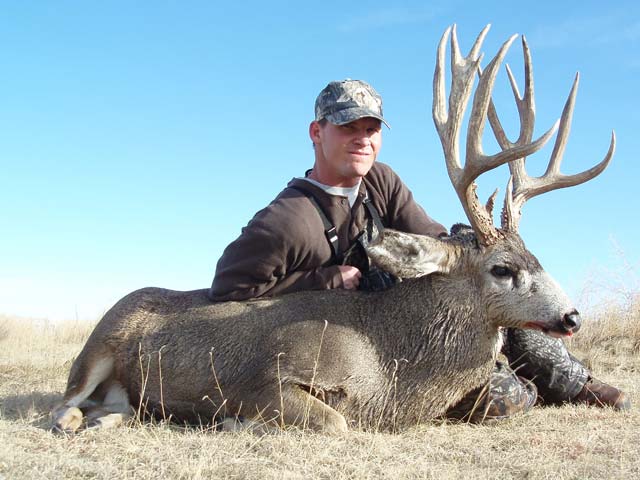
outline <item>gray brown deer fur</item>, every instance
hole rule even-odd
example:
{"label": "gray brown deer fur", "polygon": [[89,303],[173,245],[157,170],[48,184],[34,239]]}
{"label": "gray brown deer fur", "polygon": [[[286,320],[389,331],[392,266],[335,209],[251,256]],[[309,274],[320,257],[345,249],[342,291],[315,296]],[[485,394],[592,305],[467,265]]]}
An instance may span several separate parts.
{"label": "gray brown deer fur", "polygon": [[[72,368],[65,399],[66,408],[89,405],[89,422],[98,426],[105,413],[127,414],[140,404],[148,412],[186,422],[211,422],[214,417],[241,417],[335,432],[351,427],[387,430],[403,429],[442,415],[466,393],[486,383],[495,361],[499,327],[532,327],[567,335],[577,328],[566,324],[566,317],[576,311],[517,236],[508,235],[498,244],[483,250],[475,241],[454,236],[441,240],[387,230],[380,245],[371,247],[370,256],[388,270],[405,276],[404,281],[381,293],[336,290],[299,292],[277,298],[238,302],[210,303],[204,290],[182,292],[151,288],[135,291],[118,302],[100,321]],[[86,386],[92,367],[110,364],[99,387],[87,397],[90,402],[72,402]],[[104,395],[123,387],[132,406],[107,413],[104,409]],[[514,276],[495,276],[490,270],[507,265]],[[436,268],[436,258],[438,271],[418,278],[407,278]],[[92,401],[101,406],[92,414]],[[69,430],[63,420],[58,427]]]}
{"label": "gray brown deer fur", "polygon": [[[53,413],[54,429],[71,432],[83,427],[116,425],[133,413],[146,413],[183,422],[220,422],[229,428],[235,418],[271,425],[295,425],[337,433],[352,428],[399,431],[442,415],[468,392],[487,383],[497,355],[500,327],[533,328],[557,336],[570,335],[581,326],[578,313],[563,292],[524,245],[517,232],[522,204],[539,193],[588,181],[605,169],[614,154],[615,136],[603,162],[582,173],[565,177],[558,170],[570,123],[577,84],[577,78],[558,125],[533,142],[533,111],[531,61],[525,40],[525,92],[521,99],[512,79],[522,126],[519,139],[513,144],[506,138],[490,100],[495,74],[513,38],[507,41],[482,73],[479,52],[487,28],[479,36],[467,57],[461,57],[454,28],[446,31],[439,45],[434,86],[434,120],[443,145],[448,172],[473,229],[456,228],[450,237],[438,239],[388,230],[368,251],[373,263],[404,280],[391,288],[377,293],[339,290],[298,292],[274,298],[238,302],[210,303],[204,290],[181,292],[149,287],[129,294],[104,315],[73,364],[63,400]],[[493,226],[491,207],[479,204],[474,180],[483,172],[507,163],[511,172],[499,229]],[[540,149],[558,128],[559,132],[547,173],[541,177],[529,178],[524,170],[524,157]],[[466,157],[463,168],[457,143],[461,124],[474,81],[479,77],[467,132]],[[480,139],[487,118],[503,151],[491,157],[483,154]],[[449,102],[444,99],[444,49],[451,33],[452,78]]]}

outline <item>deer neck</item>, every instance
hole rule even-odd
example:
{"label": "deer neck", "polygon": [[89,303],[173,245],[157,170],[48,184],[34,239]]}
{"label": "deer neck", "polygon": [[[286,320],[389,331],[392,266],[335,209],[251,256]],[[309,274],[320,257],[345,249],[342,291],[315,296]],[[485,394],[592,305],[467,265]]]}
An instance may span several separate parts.
{"label": "deer neck", "polygon": [[[425,377],[479,367],[484,368],[495,361],[496,348],[499,338],[498,328],[489,320],[485,309],[468,277],[434,274],[429,276],[402,282],[385,293],[385,309],[372,307],[374,311],[369,318],[369,322],[376,324],[377,342],[383,363],[395,369],[395,362],[403,362],[408,369],[416,370],[414,374]],[[402,335],[387,335],[390,328],[407,333]]]}

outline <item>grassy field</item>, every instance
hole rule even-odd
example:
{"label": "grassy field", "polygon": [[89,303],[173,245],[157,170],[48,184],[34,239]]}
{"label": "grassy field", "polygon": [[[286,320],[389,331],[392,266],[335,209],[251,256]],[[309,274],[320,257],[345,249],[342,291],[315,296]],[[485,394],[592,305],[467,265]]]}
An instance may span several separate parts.
{"label": "grassy field", "polygon": [[632,301],[626,308],[604,310],[585,317],[583,330],[571,341],[570,350],[588,364],[599,378],[615,384],[630,394],[634,407],[630,412],[618,413],[611,410],[571,405],[560,407],[536,407],[529,413],[492,426],[479,426],[441,422],[420,426],[401,434],[374,434],[355,431],[337,438],[295,430],[260,436],[243,433],[217,433],[201,428],[185,428],[174,425],[133,422],[130,426],[110,431],[90,432],[68,437],[49,433],[49,411],[62,395],[71,361],[78,353],[92,326],[81,323],[48,324],[0,317],[0,480],[18,478],[122,478],[259,478],[263,479],[314,478],[501,478],[555,478],[640,478],[640,301]]}

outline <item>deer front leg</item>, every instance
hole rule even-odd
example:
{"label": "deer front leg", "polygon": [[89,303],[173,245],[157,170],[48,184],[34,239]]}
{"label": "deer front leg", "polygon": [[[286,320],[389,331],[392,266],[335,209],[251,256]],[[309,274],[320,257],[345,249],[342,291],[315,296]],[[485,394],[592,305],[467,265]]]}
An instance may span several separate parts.
{"label": "deer front leg", "polygon": [[[282,426],[293,426],[305,428],[330,434],[339,434],[348,431],[347,423],[343,415],[310,393],[311,388],[298,384],[285,383],[262,393],[262,404],[269,406],[260,410],[258,414],[251,418],[251,423],[260,422]],[[268,412],[277,414],[270,418]]]}
{"label": "deer front leg", "polygon": [[89,429],[106,428],[111,428],[119,425],[131,417],[132,409],[130,405],[128,395],[120,383],[112,382],[105,390],[103,398],[95,399],[88,398],[79,403],[73,404],[78,397],[77,395],[56,408],[53,412],[53,431],[60,433],[73,433],[83,428]]}
{"label": "deer front leg", "polygon": [[348,428],[346,420],[344,416],[312,394],[305,386],[294,384],[283,385],[282,392],[282,406],[281,417],[285,425],[293,425],[318,431],[322,431],[329,434],[336,434],[347,432]]}
{"label": "deer front leg", "polygon": [[52,419],[53,423],[52,427],[52,431],[56,433],[75,433],[80,427],[83,420],[83,414],[80,408],[63,404],[55,408],[52,413]]}
{"label": "deer front leg", "polygon": [[127,393],[120,383],[114,381],[109,387],[102,403],[86,410],[85,415],[86,417],[87,429],[104,429],[117,427],[126,421],[131,417],[132,410]]}

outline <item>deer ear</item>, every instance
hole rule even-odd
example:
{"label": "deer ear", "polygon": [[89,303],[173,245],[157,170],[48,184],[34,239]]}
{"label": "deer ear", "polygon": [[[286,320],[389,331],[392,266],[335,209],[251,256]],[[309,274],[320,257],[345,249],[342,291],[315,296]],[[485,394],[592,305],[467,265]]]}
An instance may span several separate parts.
{"label": "deer ear", "polygon": [[393,230],[385,230],[381,240],[368,246],[367,253],[374,264],[379,268],[401,278],[414,278],[424,276],[436,272],[446,273],[450,269],[451,245],[435,238],[427,236],[405,233]]}

